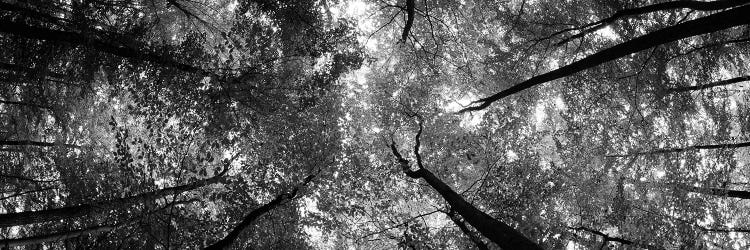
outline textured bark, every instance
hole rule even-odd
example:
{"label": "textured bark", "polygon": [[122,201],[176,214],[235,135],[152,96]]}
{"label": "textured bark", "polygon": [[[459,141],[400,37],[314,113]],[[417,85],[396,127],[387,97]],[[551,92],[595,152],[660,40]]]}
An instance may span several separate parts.
{"label": "textured bark", "polygon": [[674,153],[682,152],[691,150],[712,149],[729,149],[746,147],[750,147],[750,142],[743,142],[741,143],[733,143],[717,144],[701,145],[685,147],[677,148],[672,148],[660,149],[649,151],[633,153],[629,154],[625,154],[607,155],[607,157],[625,157],[643,155],[661,154]]}
{"label": "textured bark", "polygon": [[267,203],[255,209],[246,215],[241,222],[234,227],[225,237],[213,244],[205,248],[207,250],[220,250],[229,248],[244,230],[253,223],[256,219],[277,207],[283,204],[283,203],[292,199],[296,196],[299,190],[300,186],[306,186],[316,175],[310,175],[306,177],[301,185],[294,188],[289,192],[285,192],[276,196],[276,197]]}
{"label": "textured bark", "polygon": [[[30,77],[40,73],[37,69],[31,68],[26,67],[14,64],[0,62],[0,69],[7,70],[5,71],[10,71],[22,73]],[[52,77],[60,79],[66,79],[67,77],[66,75],[58,73],[52,72],[44,72],[45,75]]]}
{"label": "textured bark", "polygon": [[557,45],[561,45],[575,39],[579,38],[603,28],[619,19],[630,16],[636,16],[660,11],[680,9],[687,9],[697,11],[713,11],[726,9],[746,4],[750,2],[749,0],[728,0],[700,1],[677,0],[679,1],[664,2],[640,7],[618,11],[610,17],[575,28],[567,29],[560,32],[557,32],[551,36],[574,30],[585,30],[581,32],[563,40],[557,43]]}
{"label": "textured bark", "polygon": [[415,0],[406,0],[406,6],[405,10],[407,15],[407,19],[404,26],[401,37],[401,39],[404,43],[407,40],[414,22],[415,16]]}
{"label": "textured bark", "polygon": [[57,241],[74,238],[89,234],[93,234],[112,230],[117,227],[110,225],[100,226],[77,230],[57,233],[37,236],[27,237],[15,239],[6,239],[0,240],[0,247],[11,247],[41,244],[47,242],[53,241]]}
{"label": "textured bark", "polygon": [[683,186],[682,188],[689,192],[698,193],[710,195],[735,198],[744,199],[750,199],[750,191],[733,190],[729,189],[719,188],[710,188],[690,186]]}
{"label": "textured bark", "polygon": [[445,214],[449,215],[448,216],[461,231],[473,242],[478,249],[483,250],[487,250],[489,249],[485,243],[484,243],[480,237],[470,230],[460,218],[456,215],[454,211],[453,212],[452,210]]}
{"label": "textured bark", "polygon": [[597,230],[582,226],[578,227],[569,227],[569,229],[580,231],[585,231],[592,234],[600,236],[603,238],[603,244],[606,244],[608,242],[616,242],[625,245],[631,245],[636,246],[643,249],[652,250],[664,250],[664,247],[655,246],[634,241],[618,237],[614,237]]}
{"label": "textured bark", "polygon": [[459,214],[467,222],[475,228],[483,235],[504,249],[542,249],[542,248],[512,227],[496,219],[473,206],[441,180],[423,166],[421,155],[419,154],[420,138],[423,128],[421,119],[418,115],[419,121],[419,129],[415,139],[415,143],[414,152],[419,170],[411,170],[409,166],[409,161],[405,159],[399,154],[394,141],[391,142],[391,148],[392,152],[401,166],[404,173],[408,176],[415,179],[423,179],[434,189],[439,193],[450,206],[452,210]]}
{"label": "textured bark", "polygon": [[14,213],[0,214],[0,227],[8,227],[29,224],[63,220],[92,215],[96,213],[126,208],[133,205],[163,197],[177,194],[218,182],[224,178],[223,173],[214,177],[207,179],[180,186],[163,189],[128,197],[109,200],[86,204],[45,210]]}
{"label": "textured bark", "polygon": [[47,109],[51,109],[51,107],[44,105],[37,104],[33,103],[24,102],[14,101],[9,101],[0,99],[0,104],[13,105],[23,106],[39,108]]}
{"label": "textured bark", "polygon": [[670,89],[671,92],[682,92],[702,90],[720,86],[724,86],[732,84],[741,82],[750,81],[750,76],[739,76],[741,77],[737,77],[710,83],[701,85],[683,87],[679,87]]}
{"label": "textured bark", "polygon": [[75,148],[79,148],[80,146],[69,144],[60,144],[47,142],[43,142],[26,140],[21,140],[17,141],[11,140],[0,140],[0,146],[28,146],[49,147],[60,146],[64,147]]}
{"label": "textured bark", "polygon": [[459,113],[482,110],[488,107],[496,101],[519,92],[543,83],[569,76],[576,73],[602,64],[652,47],[690,37],[697,35],[709,33],[745,24],[750,24],[750,5],[746,5],[715,14],[661,29],[619,44],[603,50],[555,70],[536,76],[490,96],[472,102],[472,106],[460,110]]}
{"label": "textured bark", "polygon": [[135,60],[146,61],[163,66],[175,68],[187,72],[211,76],[212,74],[198,67],[176,61],[168,57],[151,52],[141,50],[124,45],[116,43],[105,38],[93,37],[89,35],[85,35],[75,32],[58,30],[40,27],[31,26],[18,22],[4,20],[0,20],[0,32],[15,35],[20,37],[65,43],[73,45],[86,47],[110,54]]}

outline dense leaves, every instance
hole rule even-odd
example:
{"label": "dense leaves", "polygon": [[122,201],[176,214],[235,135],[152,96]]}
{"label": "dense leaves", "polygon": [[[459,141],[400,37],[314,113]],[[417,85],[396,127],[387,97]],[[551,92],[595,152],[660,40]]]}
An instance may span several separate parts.
{"label": "dense leaves", "polygon": [[186,249],[741,249],[749,248],[750,147],[747,85],[750,35],[747,0],[695,1],[631,0],[607,1],[499,1],[387,0],[383,1],[189,0],[122,0],[22,1],[2,0],[0,8],[0,142],[0,245],[11,248]]}

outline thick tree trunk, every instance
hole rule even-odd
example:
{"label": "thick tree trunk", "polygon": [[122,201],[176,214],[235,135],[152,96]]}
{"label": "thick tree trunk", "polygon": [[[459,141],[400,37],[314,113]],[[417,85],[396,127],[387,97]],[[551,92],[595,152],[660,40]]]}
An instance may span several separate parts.
{"label": "thick tree trunk", "polygon": [[472,241],[479,250],[487,250],[489,249],[486,244],[482,241],[482,239],[468,228],[464,222],[456,215],[454,211],[453,212],[452,210],[447,213],[446,214],[462,232]]}
{"label": "thick tree trunk", "polygon": [[681,187],[689,192],[698,193],[710,195],[735,198],[744,199],[750,199],[750,191],[733,190],[729,189],[717,188],[712,188],[698,187],[685,185]]}
{"label": "thick tree trunk", "polygon": [[420,116],[419,129],[415,138],[414,152],[419,169],[415,171],[411,170],[409,166],[409,161],[402,157],[396,148],[394,140],[390,144],[392,152],[401,166],[404,173],[408,176],[415,179],[423,179],[447,201],[453,211],[457,212],[467,222],[479,231],[483,235],[504,249],[542,249],[542,248],[512,227],[498,220],[478,209],[464,199],[441,180],[423,166],[421,156],[419,153],[420,143],[420,137],[423,129],[421,120]]}
{"label": "thick tree trunk", "polygon": [[741,77],[737,77],[720,81],[710,83],[701,85],[682,87],[673,88],[668,91],[672,92],[681,92],[694,91],[706,89],[720,86],[724,86],[732,84],[741,82],[750,81],[750,76],[739,76]]}
{"label": "thick tree trunk", "polygon": [[300,186],[306,186],[316,175],[310,175],[306,177],[301,185],[294,188],[289,192],[285,192],[276,196],[275,198],[262,206],[255,209],[245,216],[242,221],[233,228],[225,237],[213,244],[205,248],[207,250],[220,250],[229,248],[244,230],[253,223],[256,219],[287,201],[291,200],[296,196]]}
{"label": "thick tree trunk", "polygon": [[448,202],[452,209],[462,216],[466,221],[486,237],[494,242],[504,249],[542,249],[538,245],[510,226],[494,218],[473,206],[427,169],[423,168],[412,172],[427,182],[432,187]]}
{"label": "thick tree trunk", "polygon": [[19,22],[0,20],[0,32],[14,35],[25,38],[59,42],[66,43],[73,45],[86,47],[114,55],[135,60],[146,61],[163,66],[175,68],[183,71],[210,76],[214,75],[198,67],[175,61],[165,56],[159,55],[152,52],[143,51],[123,45],[119,45],[101,38],[93,37],[75,32],[56,30],[47,28],[30,26]]}
{"label": "thick tree trunk", "polygon": [[133,205],[142,203],[146,201],[177,194],[218,182],[224,178],[223,173],[214,177],[207,179],[180,186],[162,189],[133,196],[74,206],[37,211],[33,211],[14,213],[0,214],[0,227],[8,227],[29,224],[63,220],[92,215],[99,212],[126,208]]}
{"label": "thick tree trunk", "polygon": [[746,5],[715,14],[679,24],[646,34],[628,41],[600,51],[570,64],[544,74],[536,76],[490,96],[474,101],[471,106],[460,110],[459,113],[481,110],[489,107],[492,103],[501,99],[537,85],[568,76],[576,73],[602,64],[652,47],[697,35],[709,33],[745,24],[750,24],[750,5]]}
{"label": "thick tree trunk", "polygon": [[15,239],[6,239],[0,240],[0,247],[12,247],[41,244],[47,242],[53,241],[57,241],[74,238],[89,234],[93,234],[112,230],[116,228],[116,226],[106,225],[77,230],[57,233],[37,236],[27,237]]}

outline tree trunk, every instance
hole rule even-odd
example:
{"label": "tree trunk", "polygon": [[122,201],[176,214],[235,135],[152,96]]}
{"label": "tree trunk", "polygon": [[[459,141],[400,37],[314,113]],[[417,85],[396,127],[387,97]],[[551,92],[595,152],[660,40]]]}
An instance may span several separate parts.
{"label": "tree trunk", "polygon": [[142,203],[146,201],[177,194],[218,182],[224,178],[223,173],[211,178],[176,187],[167,188],[133,196],[80,205],[37,211],[31,211],[15,213],[0,214],[0,227],[8,227],[29,224],[63,220],[86,216],[101,212],[118,209],[123,209],[133,205]]}
{"label": "tree trunk", "polygon": [[704,1],[676,0],[678,1],[665,2],[639,7],[630,9],[626,9],[618,11],[610,17],[575,28],[567,29],[552,35],[554,35],[573,30],[585,30],[577,34],[571,36],[557,43],[558,46],[596,31],[605,27],[621,18],[630,16],[641,15],[660,11],[680,9],[686,9],[698,11],[713,11],[725,9],[747,4],[749,0],[730,0]]}
{"label": "tree trunk", "polygon": [[152,52],[143,51],[124,45],[119,45],[107,40],[103,40],[103,38],[92,37],[75,32],[56,30],[46,28],[30,26],[22,23],[4,20],[0,20],[0,32],[11,34],[21,37],[27,38],[66,43],[76,46],[81,46],[86,47],[121,57],[149,62],[163,66],[175,68],[187,72],[210,76],[214,75],[198,67],[175,61],[165,56],[159,55]]}
{"label": "tree trunk", "polygon": [[542,249],[538,245],[510,226],[494,218],[478,209],[466,201],[446,184],[427,169],[423,168],[413,172],[428,183],[432,187],[448,202],[452,209],[462,216],[466,221],[486,237],[494,242],[504,249]]}
{"label": "tree trunk", "polygon": [[[22,73],[28,76],[32,76],[39,73],[36,69],[26,67],[8,63],[0,62],[0,69],[4,69],[4,70]],[[58,73],[52,72],[45,72],[46,75],[59,79],[65,79],[69,78],[66,75]]]}
{"label": "tree trunk", "polygon": [[316,175],[310,175],[306,177],[301,185],[294,188],[289,192],[285,192],[278,195],[269,202],[260,207],[255,209],[245,216],[242,221],[233,228],[225,237],[213,244],[205,248],[207,250],[220,250],[229,248],[242,232],[256,220],[261,216],[282,204],[283,203],[292,199],[296,196],[300,186],[306,186]]}
{"label": "tree trunk", "polygon": [[7,140],[0,140],[0,146],[28,146],[49,147],[60,146],[72,148],[79,148],[81,147],[77,145],[67,144],[61,144],[46,142],[42,142],[26,140],[15,141]]}
{"label": "tree trunk", "polygon": [[537,249],[541,250],[542,248],[512,227],[494,218],[478,209],[464,199],[441,180],[423,166],[422,159],[419,152],[421,143],[420,138],[423,131],[422,117],[417,114],[414,114],[418,118],[419,129],[415,137],[415,145],[413,149],[415,156],[417,165],[419,169],[415,171],[411,170],[409,166],[409,161],[402,157],[398,151],[392,138],[390,147],[393,154],[401,166],[403,172],[408,176],[415,179],[423,179],[447,201],[452,210],[460,214],[462,218],[476,229],[483,235],[504,249]]}
{"label": "tree trunk", "polygon": [[33,103],[14,101],[9,101],[0,99],[0,103],[2,104],[11,105],[16,105],[23,106],[40,108],[45,109],[52,109],[51,107],[43,105]]}
{"label": "tree trunk", "polygon": [[735,198],[744,199],[750,199],[750,191],[733,190],[729,189],[717,188],[710,188],[690,186],[685,185],[682,188],[689,192],[698,193],[710,195]]}
{"label": "tree trunk", "polygon": [[643,152],[639,152],[628,154],[621,154],[607,155],[607,157],[626,157],[642,155],[660,154],[675,153],[687,151],[691,150],[710,149],[728,149],[735,148],[750,147],[750,142],[744,142],[740,143],[735,143],[717,144],[701,145],[693,146],[678,148],[672,148],[660,149],[649,151]]}
{"label": "tree trunk", "polygon": [[534,86],[571,75],[576,73],[631,54],[656,46],[681,39],[697,35],[709,33],[745,24],[750,24],[750,5],[746,5],[715,14],[686,22],[658,30],[600,51],[570,64],[544,74],[536,76],[490,96],[472,102],[472,106],[460,110],[459,113],[482,110],[488,107],[494,102]]}
{"label": "tree trunk", "polygon": [[673,88],[668,91],[672,92],[681,92],[694,91],[706,89],[720,86],[724,86],[732,84],[746,81],[750,81],[750,76],[739,76],[741,77],[737,77],[725,80],[710,83],[701,85],[682,87]]}
{"label": "tree trunk", "polygon": [[484,243],[480,237],[470,230],[460,218],[456,215],[454,211],[450,210],[447,214],[446,212],[447,215],[454,223],[475,245],[478,249],[483,250],[487,250],[489,249],[485,243]]}
{"label": "tree trunk", "polygon": [[106,225],[104,226],[99,226],[78,230],[57,233],[45,235],[36,236],[20,238],[16,239],[6,239],[0,240],[0,247],[12,247],[41,244],[46,242],[64,240],[78,237],[89,234],[93,234],[112,230],[116,228],[116,226]]}

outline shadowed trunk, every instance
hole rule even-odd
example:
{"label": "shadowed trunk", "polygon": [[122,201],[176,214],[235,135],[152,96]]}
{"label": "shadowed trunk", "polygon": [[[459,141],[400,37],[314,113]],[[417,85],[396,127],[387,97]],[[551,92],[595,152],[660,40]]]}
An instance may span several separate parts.
{"label": "shadowed trunk", "polygon": [[79,205],[45,210],[14,213],[0,214],[0,227],[8,227],[29,224],[63,220],[68,219],[91,215],[95,213],[126,208],[133,205],[142,203],[146,201],[177,194],[218,182],[224,179],[223,173],[211,178],[176,187],[167,188],[133,196]]}
{"label": "shadowed trunk", "polygon": [[242,232],[256,220],[261,216],[288,201],[295,198],[301,186],[306,186],[316,175],[309,175],[304,180],[302,184],[294,188],[289,192],[285,192],[278,195],[273,199],[267,203],[255,209],[245,216],[242,221],[233,228],[225,237],[213,244],[205,248],[207,250],[220,250],[229,248]]}
{"label": "shadowed trunk", "polygon": [[669,89],[670,92],[681,92],[694,91],[706,89],[720,86],[724,86],[732,84],[741,82],[750,81],[750,76],[740,76],[742,77],[738,77],[720,81],[710,83],[701,85],[682,87],[680,87]]}
{"label": "shadowed trunk", "polygon": [[489,249],[485,243],[483,242],[481,238],[469,229],[461,219],[457,216],[453,210],[450,211],[446,213],[447,215],[453,222],[475,245],[478,249],[483,250],[487,250]]}
{"label": "shadowed trunk", "polygon": [[402,33],[401,38],[402,42],[406,42],[410,33],[411,28],[412,28],[415,17],[415,0],[406,0],[406,5],[405,10],[407,13],[407,17]]}
{"label": "shadowed trunk", "polygon": [[717,188],[710,188],[690,186],[685,185],[681,188],[690,192],[718,196],[735,198],[744,199],[750,199],[750,191],[733,190],[729,189]]}
{"label": "shadowed trunk", "polygon": [[717,144],[701,145],[693,146],[678,148],[672,148],[660,149],[649,151],[632,153],[630,154],[616,154],[608,155],[605,157],[625,157],[642,155],[659,154],[675,153],[687,151],[691,150],[712,149],[730,149],[735,148],[750,147],[750,142],[743,142],[741,143],[735,143]]}
{"label": "shadowed trunk", "polygon": [[9,140],[0,140],[0,146],[28,146],[49,147],[60,146],[64,147],[75,148],[80,148],[80,146],[69,144],[62,144],[46,142],[42,142],[26,140],[15,141]]}
{"label": "shadowed trunk", "polygon": [[0,32],[14,35],[25,38],[67,43],[73,45],[86,47],[110,54],[139,61],[146,61],[163,66],[175,68],[187,72],[210,76],[214,75],[198,67],[175,61],[165,56],[150,52],[144,51],[124,45],[114,43],[105,38],[101,38],[93,37],[75,32],[56,30],[47,28],[30,26],[19,22],[0,20]]}
{"label": "shadowed trunk", "polygon": [[622,10],[618,11],[610,17],[575,28],[566,29],[551,35],[554,36],[568,31],[577,30],[584,30],[577,34],[571,36],[557,43],[558,46],[596,31],[605,27],[624,17],[640,15],[661,11],[680,9],[686,9],[698,11],[715,11],[734,7],[746,4],[750,1],[746,0],[726,0],[704,1],[699,1],[679,0],[677,1],[665,2],[629,9]]}
{"label": "shadowed trunk", "polygon": [[15,239],[6,239],[0,240],[0,246],[5,247],[13,247],[31,245],[36,245],[41,244],[46,242],[57,241],[74,238],[80,237],[80,236],[114,230],[117,227],[109,225],[99,226],[78,230],[57,233],[37,236],[27,237]]}
{"label": "shadowed trunk", "polygon": [[644,35],[603,50],[555,70],[536,76],[490,96],[472,102],[472,106],[460,110],[459,113],[481,110],[486,108],[496,101],[537,85],[568,76],[576,73],[631,54],[659,45],[697,35],[709,33],[745,24],[750,24],[750,5],[746,5],[701,18],[689,21],[659,30]]}
{"label": "shadowed trunk", "polygon": [[392,152],[401,166],[404,173],[408,176],[415,179],[423,179],[444,198],[446,202],[450,205],[451,209],[460,215],[467,222],[479,231],[483,235],[504,249],[542,249],[542,248],[512,227],[496,219],[473,206],[441,180],[423,166],[421,155],[419,154],[420,142],[420,138],[423,128],[421,118],[417,115],[420,119],[419,124],[419,129],[415,137],[414,153],[419,170],[410,170],[409,161],[403,158],[398,151],[393,140],[390,145]]}

